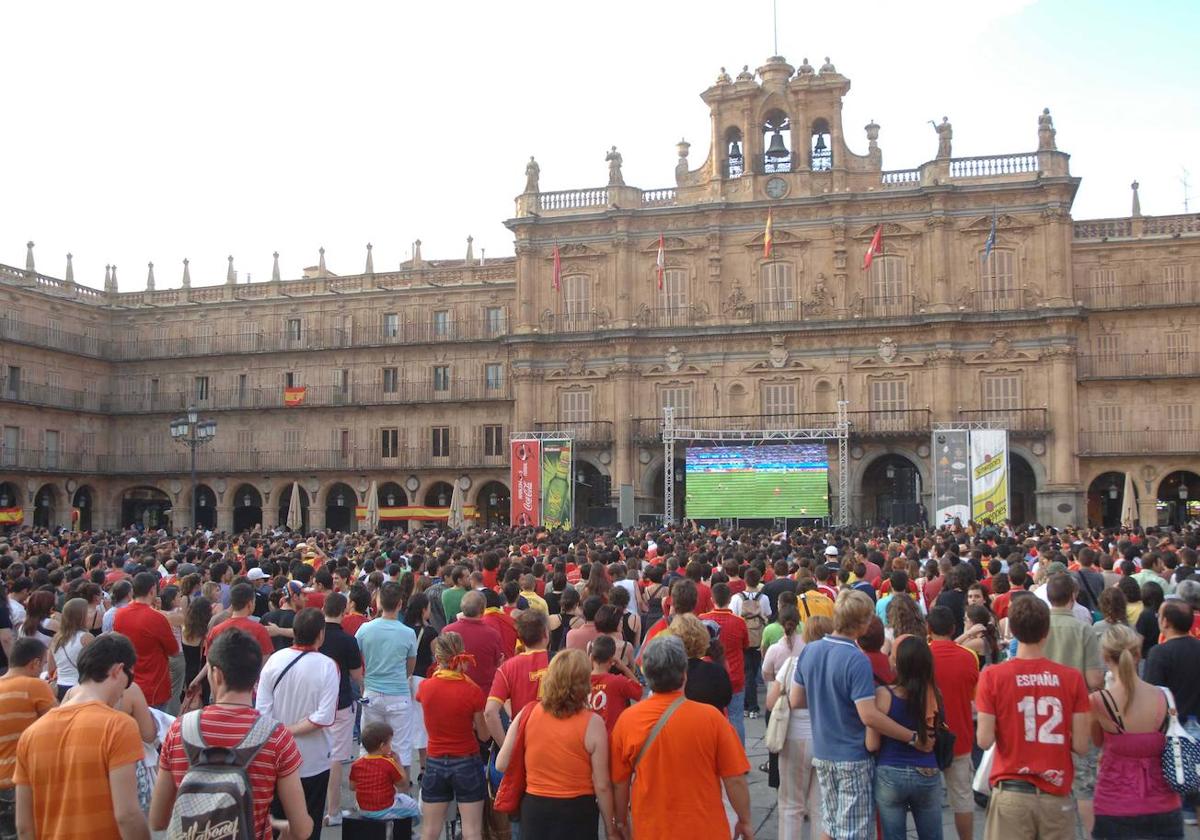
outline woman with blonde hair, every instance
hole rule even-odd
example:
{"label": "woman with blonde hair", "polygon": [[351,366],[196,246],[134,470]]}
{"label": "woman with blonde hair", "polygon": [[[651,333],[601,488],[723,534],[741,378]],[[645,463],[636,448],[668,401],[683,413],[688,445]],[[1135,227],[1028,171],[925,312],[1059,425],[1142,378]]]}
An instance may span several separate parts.
{"label": "woman with blonde hair", "polygon": [[466,653],[462,637],[457,632],[444,632],[432,642],[432,652],[436,662],[436,671],[418,687],[416,699],[422,711],[428,736],[428,755],[421,783],[422,811],[421,840],[438,840],[450,801],[457,802],[464,840],[481,840],[484,802],[487,795],[483,764],[476,741],[489,738],[483,717],[486,695],[465,673],[476,660]]}
{"label": "woman with blonde hair", "polygon": [[598,840],[598,819],[603,818],[607,837],[621,837],[615,827],[612,789],[608,760],[608,734],[602,718],[592,711],[589,699],[591,688],[591,660],[580,650],[570,649],[555,655],[541,684],[541,699],[519,712],[508,732],[495,764],[501,772],[507,768],[513,752],[518,728],[526,716],[525,744],[526,789],[521,804],[521,835],[524,840]]}
{"label": "woman with blonde hair", "polygon": [[[778,833],[779,840],[800,840],[804,835],[804,822],[806,818],[813,827],[820,825],[820,788],[816,774],[812,768],[812,736],[811,719],[807,708],[791,709],[788,716],[788,729],[783,748],[779,754],[778,810],[779,814]],[[796,653],[785,660],[768,682],[766,709],[772,709],[780,696],[787,698],[795,665],[804,646],[820,639],[833,630],[832,620],[824,616],[813,616],[805,623],[802,631],[796,635]],[[789,619],[785,612],[794,608],[783,608],[781,612],[781,621],[786,625]],[[786,642],[782,640],[772,646],[772,650]]]}
{"label": "woman with blonde hair", "polygon": [[89,602],[82,598],[73,598],[64,605],[58,629],[49,646],[53,659],[57,692],[57,699],[61,702],[66,693],[78,683],[79,675],[76,663],[83,648],[92,641],[93,637],[88,630]]}
{"label": "woman with blonde hair", "polygon": [[[1100,637],[1102,658],[1113,677],[1110,687],[1094,692],[1090,697],[1093,715],[1092,739],[1101,748],[1094,798],[1095,818],[1093,838],[1137,837],[1142,838],[1179,838],[1184,837],[1180,797],[1168,787],[1162,775],[1161,758],[1165,743],[1163,729],[1169,711],[1164,691],[1138,677],[1137,668],[1142,648],[1142,638],[1132,628],[1122,624],[1111,624]],[[1190,629],[1191,610],[1187,608],[1184,624]]]}
{"label": "woman with blonde hair", "polygon": [[709,704],[725,713],[732,698],[732,684],[724,663],[712,661],[714,641],[719,645],[719,641],[701,620],[691,613],[677,615],[673,618],[667,632],[680,638],[684,645],[688,660],[687,678],[684,688],[686,699]]}

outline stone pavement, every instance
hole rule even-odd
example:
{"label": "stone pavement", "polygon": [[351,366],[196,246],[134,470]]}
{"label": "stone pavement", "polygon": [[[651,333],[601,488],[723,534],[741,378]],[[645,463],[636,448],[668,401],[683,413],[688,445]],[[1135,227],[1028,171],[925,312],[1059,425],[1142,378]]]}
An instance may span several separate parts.
{"label": "stone pavement", "polygon": [[[756,840],[778,840],[778,819],[776,809],[776,790],[767,786],[767,774],[758,770],[758,766],[766,761],[767,753],[762,741],[765,730],[765,719],[746,720],[747,754],[752,767],[749,779]],[[952,812],[944,809],[943,820],[943,840],[956,840]],[[976,809],[974,838],[983,838],[984,811]],[[341,840],[340,828],[325,828],[321,836],[330,840]],[[1186,840],[1200,840],[1200,829],[1190,825],[1185,832]],[[820,840],[820,826],[806,825],[809,840]],[[353,794],[344,786],[343,807],[351,807],[354,801]],[[909,837],[915,840],[917,836],[910,819]],[[1083,839],[1082,830],[1077,830],[1076,837]]]}

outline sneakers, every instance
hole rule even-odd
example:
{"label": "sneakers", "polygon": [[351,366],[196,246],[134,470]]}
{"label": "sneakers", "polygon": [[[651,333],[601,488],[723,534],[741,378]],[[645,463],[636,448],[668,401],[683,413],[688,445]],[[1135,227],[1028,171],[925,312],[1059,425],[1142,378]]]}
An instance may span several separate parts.
{"label": "sneakers", "polygon": [[1196,811],[1186,807],[1182,809],[1183,821],[1185,825],[1194,826],[1198,824]]}
{"label": "sneakers", "polygon": [[342,825],[344,816],[348,815],[349,811],[341,811],[334,815],[326,815],[324,820],[325,826],[338,826]]}
{"label": "sneakers", "polygon": [[749,719],[758,719],[760,716],[760,712],[757,710],[751,710],[746,713],[746,717]]}

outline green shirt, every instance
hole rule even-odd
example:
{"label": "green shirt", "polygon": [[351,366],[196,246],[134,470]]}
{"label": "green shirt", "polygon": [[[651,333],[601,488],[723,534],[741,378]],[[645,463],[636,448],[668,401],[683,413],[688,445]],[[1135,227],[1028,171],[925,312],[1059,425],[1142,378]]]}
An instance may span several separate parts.
{"label": "green shirt", "polygon": [[458,587],[452,587],[444,590],[441,596],[445,615],[448,623],[456,620],[461,608],[461,602],[468,590]]}
{"label": "green shirt", "polygon": [[773,644],[783,637],[784,630],[781,624],[777,622],[772,622],[764,627],[762,634],[760,649],[765,652]]}
{"label": "green shirt", "polygon": [[1100,670],[1102,666],[1098,638],[1093,628],[1077,619],[1070,608],[1062,607],[1052,607],[1050,611],[1050,630],[1044,646],[1044,657],[1062,665],[1074,668],[1086,677],[1087,670]]}

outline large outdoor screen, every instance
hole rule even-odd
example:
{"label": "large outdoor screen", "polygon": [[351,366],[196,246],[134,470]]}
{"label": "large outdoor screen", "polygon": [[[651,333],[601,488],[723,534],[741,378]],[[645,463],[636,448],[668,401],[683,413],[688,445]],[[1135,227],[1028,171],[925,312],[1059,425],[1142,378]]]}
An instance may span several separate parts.
{"label": "large outdoor screen", "polygon": [[793,518],[819,518],[829,515],[827,446],[821,443],[692,448],[686,451],[685,516],[695,519],[788,517]]}

